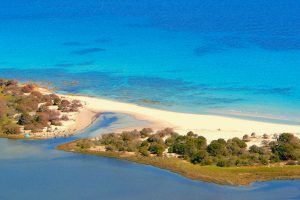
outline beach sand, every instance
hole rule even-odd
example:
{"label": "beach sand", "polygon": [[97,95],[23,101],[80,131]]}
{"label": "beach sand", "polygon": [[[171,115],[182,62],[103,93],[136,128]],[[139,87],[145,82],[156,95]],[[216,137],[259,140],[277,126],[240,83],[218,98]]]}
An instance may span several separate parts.
{"label": "beach sand", "polygon": [[207,138],[208,141],[220,138],[228,139],[230,138],[237,137],[241,138],[246,134],[256,133],[256,135],[270,134],[278,134],[286,132],[296,134],[294,135],[300,136],[300,126],[294,125],[272,123],[255,121],[221,116],[183,113],[168,111],[145,107],[129,103],[125,103],[99,98],[83,96],[69,95],[60,95],[70,99],[75,99],[79,100],[85,104],[85,108],[96,113],[109,112],[121,113],[130,115],[139,120],[144,120],[149,122],[149,127],[150,127],[156,130],[168,127],[172,128],[180,134],[185,134],[189,131],[192,131]]}

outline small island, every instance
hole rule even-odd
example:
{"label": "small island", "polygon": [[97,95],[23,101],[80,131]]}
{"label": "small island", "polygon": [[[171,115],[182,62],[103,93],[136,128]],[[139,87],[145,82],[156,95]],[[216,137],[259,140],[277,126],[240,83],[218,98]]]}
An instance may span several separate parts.
{"label": "small island", "polygon": [[74,99],[70,99],[64,96],[52,93],[47,89],[32,83],[22,84],[15,80],[8,80],[0,79],[0,137],[19,139],[41,139],[61,137],[66,137],[72,135],[88,126],[94,120],[96,113],[82,107],[84,107],[81,101]]}
{"label": "small island", "polygon": [[288,179],[293,179],[300,178],[300,146],[300,140],[292,134],[286,133],[275,135],[269,140],[268,135],[263,136],[265,139],[261,146],[252,145],[248,148],[247,143],[256,135],[246,136],[242,139],[236,137],[226,140],[222,139],[214,140],[208,144],[206,138],[189,131],[186,135],[180,135],[170,128],[168,128],[154,132],[151,128],[143,128],[142,130],[124,131],[120,133],[111,133],[102,135],[96,138],[82,139],[61,145],[57,149],[73,152],[96,155],[121,159],[154,166],[172,171],[191,179],[212,182],[220,184],[239,185],[248,185],[253,182],[260,181]]}

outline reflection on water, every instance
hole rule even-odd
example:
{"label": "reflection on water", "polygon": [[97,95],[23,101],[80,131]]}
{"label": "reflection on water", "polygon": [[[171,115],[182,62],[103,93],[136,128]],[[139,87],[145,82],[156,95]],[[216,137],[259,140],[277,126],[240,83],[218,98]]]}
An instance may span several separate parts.
{"label": "reflection on water", "polygon": [[[69,153],[55,150],[54,147],[58,144],[75,139],[79,136],[75,136],[72,138],[64,138],[41,141],[25,141],[0,139],[0,199],[6,200],[23,199],[39,200],[41,199],[50,200],[83,199],[87,200],[92,199],[103,199],[124,200],[141,199],[145,200],[162,199],[185,200],[194,199],[213,199],[231,200],[238,199],[248,200],[257,199],[271,200],[282,199],[300,199],[300,181],[281,181],[261,183],[254,184],[250,187],[237,187],[223,186],[197,181],[192,181],[170,172],[152,167],[119,160],[101,157]],[[116,128],[124,127],[135,121],[128,116],[111,113],[106,113],[97,120],[95,124],[82,133],[79,137],[92,136],[106,132]]]}

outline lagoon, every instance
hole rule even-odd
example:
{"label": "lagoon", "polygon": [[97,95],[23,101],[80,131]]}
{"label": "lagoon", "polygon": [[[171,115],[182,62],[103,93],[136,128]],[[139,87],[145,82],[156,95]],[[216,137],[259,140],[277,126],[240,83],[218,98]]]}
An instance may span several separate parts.
{"label": "lagoon", "polygon": [[[198,181],[193,181],[176,174],[150,166],[142,165],[120,160],[95,156],[76,154],[55,150],[55,146],[75,139],[79,136],[75,136],[72,138],[64,138],[39,141],[28,141],[1,139],[0,144],[1,148],[0,153],[0,169],[1,173],[0,186],[0,199],[33,199],[57,200],[68,199],[108,199],[113,200],[122,199],[139,199],[143,200],[152,199],[179,199],[197,200],[202,199],[206,200],[213,199],[231,200],[240,199],[250,200],[255,199],[278,200],[287,199],[300,199],[300,181],[275,181],[260,183],[255,183],[247,187],[242,187],[224,186]],[[90,127],[82,133],[79,137],[86,137],[129,125],[137,122],[128,116],[111,113],[105,113]]]}

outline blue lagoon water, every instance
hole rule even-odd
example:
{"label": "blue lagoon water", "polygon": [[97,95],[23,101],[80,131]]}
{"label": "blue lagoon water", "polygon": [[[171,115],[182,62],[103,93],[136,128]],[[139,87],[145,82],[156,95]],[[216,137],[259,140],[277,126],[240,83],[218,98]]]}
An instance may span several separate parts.
{"label": "blue lagoon water", "polygon": [[[211,0],[172,0],[138,0],[50,0],[0,0],[0,78],[15,78],[25,81],[52,81],[60,92],[77,93],[96,96],[176,111],[225,115],[286,123],[300,124],[300,2],[293,0],[254,0],[250,1],[232,0],[215,1]],[[0,199],[21,199],[29,196],[37,200],[42,195],[44,199],[89,199],[93,198],[132,199],[133,193],[137,199],[290,199],[299,199],[299,181],[272,182],[255,184],[249,188],[224,187],[206,183],[190,181],[176,175],[154,168],[111,159],[71,154],[57,151],[53,149],[56,144],[66,141],[56,140],[36,142],[0,140],[0,147]],[[132,120],[124,116],[119,124],[114,117],[104,118],[81,136],[95,136],[111,123],[119,126]],[[78,85],[65,84],[73,81],[79,81]],[[142,100],[153,100],[159,103],[148,103]]]}
{"label": "blue lagoon water", "polygon": [[[254,200],[258,199],[271,200],[294,200],[300,198],[300,181],[276,181],[261,183],[256,183],[248,187],[241,187],[223,186],[197,181],[192,181],[180,176],[167,171],[158,169],[154,167],[137,164],[125,161],[108,158],[70,153],[59,151],[54,149],[56,145],[72,140],[77,139],[77,136],[70,138],[66,138],[41,141],[22,141],[3,139],[0,140],[0,200],[17,200],[21,199],[44,200],[64,200],[68,199],[79,200],[105,199],[114,200],[130,200],[134,199],[143,200],[164,200],[168,199],[179,200],[185,199],[188,200],[213,200],[217,199],[228,200]],[[80,136],[89,136],[91,132],[105,132],[118,127],[127,126],[134,121],[127,116],[110,113],[106,113],[95,124],[85,131]]]}

